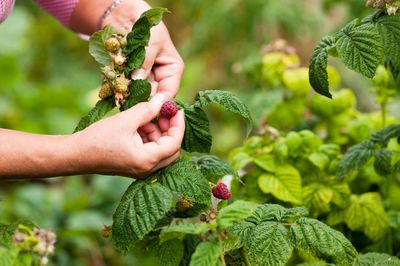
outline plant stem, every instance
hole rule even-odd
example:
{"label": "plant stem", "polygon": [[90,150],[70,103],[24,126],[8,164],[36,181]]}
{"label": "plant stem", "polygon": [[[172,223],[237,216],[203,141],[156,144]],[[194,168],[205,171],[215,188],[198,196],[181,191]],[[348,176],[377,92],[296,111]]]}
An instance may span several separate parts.
{"label": "plant stem", "polygon": [[243,248],[240,248],[240,253],[243,259],[246,266],[251,266],[251,265],[248,259],[246,254],[245,253]]}

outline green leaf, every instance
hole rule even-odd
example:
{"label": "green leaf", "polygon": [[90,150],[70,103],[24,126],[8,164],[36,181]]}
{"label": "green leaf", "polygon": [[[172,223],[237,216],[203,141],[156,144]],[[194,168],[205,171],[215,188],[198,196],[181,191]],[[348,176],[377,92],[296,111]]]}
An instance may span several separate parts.
{"label": "green leaf", "polygon": [[113,98],[112,97],[110,98],[104,99],[97,102],[95,106],[91,109],[87,115],[82,118],[81,119],[78,124],[74,131],[75,132],[81,131],[82,130],[101,119],[103,117],[116,106]]}
{"label": "green leaf", "polygon": [[303,202],[307,208],[309,208],[314,215],[314,216],[318,216],[320,214],[326,213],[330,211],[330,204],[332,200],[333,196],[333,190],[329,187],[319,183],[311,183],[303,188]]}
{"label": "green leaf", "polygon": [[136,241],[143,239],[143,237],[154,229],[157,223],[168,211],[171,207],[173,201],[173,197],[170,190],[157,183],[147,184],[142,181],[134,181],[128,188],[124,194],[113,216],[112,235],[112,241],[119,250],[128,251]]}
{"label": "green leaf", "polygon": [[226,228],[234,224],[244,220],[253,213],[254,210],[258,207],[257,204],[250,202],[239,200],[238,200],[233,203],[222,209],[219,213],[217,218],[217,222],[218,226],[221,230]]}
{"label": "green leaf", "polygon": [[182,147],[185,151],[192,152],[209,153],[211,148],[212,142],[212,137],[210,132],[209,121],[205,112],[200,108],[191,106],[184,104],[179,105],[184,109],[185,119],[185,131],[183,140]]}
{"label": "green leaf", "polygon": [[399,258],[386,254],[382,254],[373,252],[369,253],[367,253],[359,256],[356,261],[355,260],[354,266],[400,266],[400,262]]}
{"label": "green leaf", "polygon": [[142,80],[138,79],[140,80],[132,80],[129,85],[129,95],[124,103],[120,108],[120,111],[124,111],[141,102],[149,101],[147,100],[149,99],[151,92],[151,84],[146,80]]}
{"label": "green leaf", "polygon": [[15,248],[10,248],[4,247],[0,245],[0,265],[3,266],[14,266],[17,258],[18,252],[19,251]]}
{"label": "green leaf", "polygon": [[244,244],[245,250],[251,263],[255,265],[286,265],[286,264],[291,256],[293,249],[293,245],[289,236],[289,232],[281,223],[275,222],[264,222],[255,227],[250,236]]}
{"label": "green leaf", "polygon": [[103,65],[107,65],[111,63],[112,59],[109,53],[105,48],[104,45],[105,41],[111,37],[115,32],[115,31],[111,26],[107,25],[107,26],[103,28],[103,29],[92,34],[89,40],[89,52],[95,60],[99,63]]}
{"label": "green leaf", "polygon": [[400,14],[396,14],[392,16],[381,16],[377,19],[375,21],[377,25],[379,32],[382,37],[384,47],[384,51],[386,59],[391,62],[394,67],[399,68],[400,66]]}
{"label": "green leaf", "polygon": [[361,143],[350,148],[346,153],[343,158],[338,165],[337,169],[337,173],[336,175],[338,179],[342,179],[348,175],[353,171],[359,170],[361,168],[366,164],[375,153],[374,143],[370,140],[366,140]]}
{"label": "green leaf", "polygon": [[182,195],[194,202],[210,205],[211,203],[211,191],[210,186],[205,178],[199,170],[197,170],[196,165],[191,161],[182,159],[177,161],[155,174],[158,178],[161,184],[177,194]]}
{"label": "green leaf", "polygon": [[204,232],[209,230],[208,225],[203,223],[202,224],[198,223],[200,224],[184,224],[172,225],[163,229],[161,232],[159,236],[160,240],[160,244],[171,239],[178,239],[183,240],[183,238],[187,235],[198,235]]}
{"label": "green leaf", "polygon": [[221,252],[222,254],[222,249],[220,245],[218,243],[208,242],[201,242],[197,247],[191,258],[190,265],[191,266],[217,266],[221,265],[221,261],[219,259]]}
{"label": "green leaf", "polygon": [[239,237],[239,242],[236,244],[238,245],[237,248],[239,248],[243,246],[244,244],[245,243],[250,241],[249,237],[251,237],[253,231],[256,225],[257,224],[255,224],[251,222],[245,222],[247,221],[239,223],[234,224],[230,227],[227,230],[229,234]]}
{"label": "green leaf", "polygon": [[254,158],[253,163],[255,164],[264,170],[268,172],[273,173],[276,171],[277,167],[274,156],[271,154],[261,154],[263,155],[258,155],[258,156]]}
{"label": "green leaf", "polygon": [[307,218],[303,217],[295,221],[290,228],[291,236],[293,243],[296,248],[307,252],[330,263],[334,263],[338,265],[351,265],[357,256],[357,252],[349,240],[348,241],[341,232],[335,230],[315,219]]}
{"label": "green leaf", "polygon": [[155,26],[160,23],[163,17],[164,13],[169,12],[167,8],[157,7],[155,7],[145,12],[141,15],[141,18],[146,17],[149,22],[151,26]]}
{"label": "green leaf", "polygon": [[246,120],[246,130],[248,135],[252,128],[252,120],[250,112],[246,105],[238,98],[230,92],[226,91],[216,90],[207,90],[205,91],[200,91],[197,96],[194,106],[201,107],[205,107],[211,103],[215,103],[222,107],[226,110],[239,115]]}
{"label": "green leaf", "polygon": [[[33,262],[33,255],[29,252],[19,252],[15,262],[14,262],[13,266],[30,266],[34,265]],[[0,264],[1,266],[1,262]]]}
{"label": "green leaf", "polygon": [[285,222],[292,221],[300,217],[307,216],[308,212],[307,208],[303,207],[290,208],[288,209],[276,204],[263,204],[258,207],[251,216],[245,220],[254,224],[259,224],[266,221],[272,221]]}
{"label": "green leaf", "polygon": [[138,69],[143,65],[145,57],[145,52],[146,54],[145,48],[144,46],[140,46],[134,50],[127,56],[126,62],[126,66],[124,70],[126,76],[130,76],[129,75],[132,70]]}
{"label": "green leaf", "polygon": [[179,266],[181,261],[183,257],[184,247],[182,241],[181,241],[177,239],[171,239],[159,245],[156,250],[156,254],[158,259],[159,265],[168,266]]}
{"label": "green leaf", "polygon": [[270,193],[280,200],[297,204],[301,204],[302,201],[301,196],[302,193],[301,188],[301,178],[299,172],[293,167],[289,165],[281,165],[276,168],[275,173],[271,174],[264,174],[258,177],[258,184],[261,190],[265,193]]}
{"label": "green leaf", "polygon": [[386,148],[390,140],[390,139],[400,137],[400,124],[394,124],[396,125],[391,125],[384,128],[372,134],[371,139],[374,142],[378,143],[383,147],[381,148]]}
{"label": "green leaf", "polygon": [[350,229],[354,231],[362,231],[370,238],[375,241],[383,237],[387,230],[389,226],[388,216],[383,208],[380,203],[380,198],[379,194],[375,193],[365,193],[361,195],[352,195],[350,199],[350,204],[345,210],[345,222]]}
{"label": "green leaf", "polygon": [[127,38],[127,44],[123,49],[123,55],[128,56],[132,53],[138,48],[147,46],[150,38],[150,33],[151,25],[147,18],[143,17],[139,19],[138,19],[134,25],[133,26],[131,32],[129,32],[126,38]]}
{"label": "green leaf", "polygon": [[215,183],[220,179],[226,175],[228,175],[237,176],[237,175],[230,166],[229,164],[216,156],[212,155],[201,155],[203,156],[198,156],[192,157],[193,162],[196,164],[198,170],[200,170],[204,176],[205,177],[211,182]]}
{"label": "green leaf", "polygon": [[329,91],[329,87],[327,67],[328,57],[328,50],[334,46],[334,37],[328,36],[322,39],[320,43],[316,46],[313,53],[311,57],[309,69],[309,81],[313,89],[318,93],[327,97],[332,98],[332,96]]}
{"label": "green leaf", "polygon": [[128,56],[132,53],[138,48],[147,46],[150,38],[150,29],[154,26],[161,22],[163,14],[168,10],[164,8],[153,8],[141,14],[141,16],[132,27],[132,31],[128,33],[127,38],[127,46],[123,49],[124,55]]}
{"label": "green leaf", "polygon": [[375,155],[374,168],[376,172],[380,175],[385,176],[390,174],[392,169],[391,168],[391,164],[392,152],[388,150],[384,149],[382,149]]}
{"label": "green leaf", "polygon": [[357,26],[355,22],[352,22],[339,32],[336,37],[336,49],[339,56],[347,67],[369,78],[374,77],[376,70],[382,59],[383,53],[382,39],[376,26],[372,23],[367,23]]}

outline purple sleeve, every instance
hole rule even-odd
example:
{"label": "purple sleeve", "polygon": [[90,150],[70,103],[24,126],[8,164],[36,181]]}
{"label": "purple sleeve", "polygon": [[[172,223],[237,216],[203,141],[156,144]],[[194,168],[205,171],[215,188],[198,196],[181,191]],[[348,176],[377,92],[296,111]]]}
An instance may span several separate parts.
{"label": "purple sleeve", "polygon": [[53,16],[63,24],[64,26],[69,27],[70,25],[70,19],[73,11],[79,0],[35,0],[37,1],[39,5],[41,5],[43,9]]}

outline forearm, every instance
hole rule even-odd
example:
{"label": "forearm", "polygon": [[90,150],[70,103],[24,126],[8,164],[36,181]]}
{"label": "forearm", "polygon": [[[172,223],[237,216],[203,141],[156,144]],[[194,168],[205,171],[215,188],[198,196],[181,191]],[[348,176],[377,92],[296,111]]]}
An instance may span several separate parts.
{"label": "forearm", "polygon": [[80,151],[77,144],[76,140],[73,135],[59,136],[42,135],[32,134],[9,130],[0,129],[0,180],[10,178],[34,178],[60,176],[77,174],[86,171],[82,167]]}
{"label": "forearm", "polygon": [[[95,1],[89,0],[79,0],[71,16],[70,26],[73,31],[87,34],[91,34],[105,25],[110,24],[116,28],[123,27],[128,28],[139,18],[141,13],[150,8],[150,7],[145,1],[139,0],[124,0],[116,7],[112,11],[102,22],[100,26],[99,24],[100,18],[107,9],[113,2],[113,0],[99,0]],[[129,18],[128,22],[125,18]]]}

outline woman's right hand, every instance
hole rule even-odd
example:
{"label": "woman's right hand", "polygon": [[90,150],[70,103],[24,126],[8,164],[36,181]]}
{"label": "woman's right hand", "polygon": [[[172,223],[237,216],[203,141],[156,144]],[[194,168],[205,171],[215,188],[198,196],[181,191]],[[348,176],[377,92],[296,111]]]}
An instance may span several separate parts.
{"label": "woman's right hand", "polygon": [[157,94],[148,102],[140,103],[125,111],[97,122],[80,132],[75,133],[73,137],[79,149],[79,162],[74,162],[81,167],[79,172],[118,175],[126,176],[136,178],[141,178],[153,172],[170,164],[178,158],[181,144],[184,135],[185,125],[183,112],[179,111],[176,115],[169,120],[164,118],[160,118],[157,124],[150,123],[159,113],[165,97],[161,94]]}

